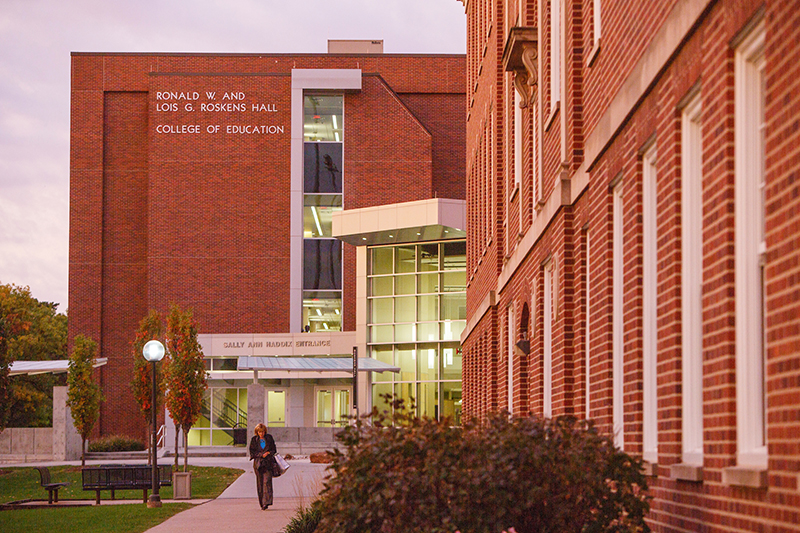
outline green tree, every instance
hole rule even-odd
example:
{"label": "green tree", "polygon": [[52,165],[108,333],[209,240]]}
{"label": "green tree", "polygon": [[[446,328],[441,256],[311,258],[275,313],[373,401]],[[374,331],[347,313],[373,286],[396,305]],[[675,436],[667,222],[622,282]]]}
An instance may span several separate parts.
{"label": "green tree", "polygon": [[[151,435],[152,429],[152,379],[151,372],[152,364],[144,359],[142,351],[145,344],[151,340],[158,340],[164,343],[164,326],[162,317],[156,310],[150,310],[147,316],[140,321],[139,328],[132,343],[132,351],[134,374],[131,384],[134,396],[146,421],[148,430],[147,435]],[[158,379],[157,402],[164,402],[164,374],[163,369],[160,375],[161,379]],[[148,461],[152,461],[152,446],[148,446],[150,452]]]}
{"label": "green tree", "polygon": [[[201,414],[203,394],[208,385],[202,350],[198,340],[198,329],[191,310],[182,311],[177,305],[173,305],[167,317],[166,346],[170,360],[164,371],[166,383],[166,404],[177,429],[182,429],[184,433],[184,471],[186,471],[188,462],[188,433]],[[177,442],[176,444],[176,466],[177,464]]]}
{"label": "green tree", "polygon": [[30,329],[30,323],[24,303],[26,294],[29,295],[29,290],[11,285],[0,285],[0,431],[4,430],[9,416],[11,400],[10,387],[10,366],[14,359],[14,353],[11,347],[15,338],[19,335]]}
{"label": "green tree", "polygon": [[74,337],[74,347],[69,362],[69,368],[67,378],[68,389],[67,396],[67,404],[70,408],[75,427],[82,439],[81,462],[85,467],[85,459],[86,441],[99,416],[100,403],[104,400],[99,385],[93,381],[93,364],[96,356],[97,346],[93,340],[82,335]]}

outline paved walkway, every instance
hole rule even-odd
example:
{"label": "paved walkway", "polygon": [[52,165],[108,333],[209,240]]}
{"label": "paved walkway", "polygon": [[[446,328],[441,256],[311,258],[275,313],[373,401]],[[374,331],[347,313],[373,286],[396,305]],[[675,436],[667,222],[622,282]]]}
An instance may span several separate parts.
{"label": "paved walkway", "polygon": [[208,532],[212,533],[256,530],[265,533],[280,533],[295,514],[300,505],[309,503],[322,487],[321,482],[325,474],[326,465],[312,464],[307,460],[290,461],[291,467],[282,477],[273,480],[274,494],[274,503],[266,512],[260,509],[257,499],[254,473],[250,461],[236,458],[199,458],[192,460],[190,456],[190,463],[200,466],[221,466],[244,469],[245,473],[232,484],[216,499],[203,503],[176,515],[157,526],[148,530],[148,533],[195,533]]}

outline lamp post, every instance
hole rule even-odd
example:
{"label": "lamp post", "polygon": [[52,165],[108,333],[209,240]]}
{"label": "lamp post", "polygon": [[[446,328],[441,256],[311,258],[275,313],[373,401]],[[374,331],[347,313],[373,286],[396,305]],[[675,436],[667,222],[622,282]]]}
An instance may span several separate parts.
{"label": "lamp post", "polygon": [[162,343],[156,340],[151,340],[146,343],[143,348],[143,355],[146,360],[152,363],[152,390],[151,403],[152,425],[152,438],[151,442],[152,458],[152,477],[151,494],[146,506],[153,508],[163,506],[159,494],[159,481],[156,448],[157,446],[157,429],[156,431],[157,417],[156,407],[157,401],[157,394],[156,363],[162,359],[165,353],[165,349]]}

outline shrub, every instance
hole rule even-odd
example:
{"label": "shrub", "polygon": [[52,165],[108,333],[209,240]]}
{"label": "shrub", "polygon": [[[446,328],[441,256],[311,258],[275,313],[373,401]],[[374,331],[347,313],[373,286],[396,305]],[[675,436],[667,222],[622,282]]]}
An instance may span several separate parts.
{"label": "shrub", "polygon": [[317,503],[310,506],[301,506],[298,510],[296,514],[283,529],[283,533],[312,533],[316,530],[321,518],[321,512]]}
{"label": "shrub", "polygon": [[124,436],[113,435],[99,438],[90,442],[89,447],[89,452],[110,452],[133,451],[141,451],[145,450],[145,445],[139,440]]}
{"label": "shrub", "polygon": [[346,453],[336,452],[331,466],[332,476],[326,482],[319,501],[322,519],[316,531],[344,533],[368,531],[378,533],[426,532],[497,533],[513,528],[519,533],[548,531],[615,532],[650,531],[643,519],[650,507],[641,462],[616,449],[610,439],[599,434],[591,423],[565,416],[551,421],[532,418],[509,419],[507,414],[493,415],[482,423],[468,423],[462,428],[451,428],[448,423],[416,418],[403,414],[391,421],[387,415],[374,413],[371,427],[362,421],[339,434]]}

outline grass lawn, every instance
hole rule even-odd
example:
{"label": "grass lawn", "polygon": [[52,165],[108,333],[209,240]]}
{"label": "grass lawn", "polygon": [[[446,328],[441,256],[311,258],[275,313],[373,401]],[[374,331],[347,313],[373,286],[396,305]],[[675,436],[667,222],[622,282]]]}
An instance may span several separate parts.
{"label": "grass lawn", "polygon": [[[188,503],[169,503],[160,508],[151,509],[141,502],[142,490],[116,491],[116,499],[137,499],[140,503],[49,509],[27,509],[0,511],[0,532],[5,533],[40,531],[57,531],[61,533],[136,533],[145,531],[172,516],[192,506]],[[47,493],[39,484],[39,475],[34,467],[0,468],[0,503],[29,499],[47,500]],[[244,471],[238,469],[190,466],[192,474],[192,498],[215,498]],[[79,466],[55,466],[49,468],[52,482],[70,482],[69,486],[62,488],[59,492],[59,500],[79,499],[94,500],[95,491],[83,491],[81,485],[81,470]],[[160,487],[161,499],[172,499],[172,487]],[[110,500],[110,491],[101,491],[101,500]]]}
{"label": "grass lawn", "polygon": [[[0,503],[29,499],[47,499],[47,492],[39,485],[39,475],[36,469],[31,467],[0,469]],[[243,470],[217,467],[190,466],[188,470],[192,472],[192,498],[215,498],[229,485],[242,474]],[[95,491],[82,491],[81,476],[81,466],[54,466],[49,468],[52,482],[69,482],[70,485],[59,490],[59,500],[81,499],[95,500]],[[117,490],[114,495],[118,499],[142,499],[142,490]],[[159,492],[162,499],[171,499],[173,495],[172,486],[160,488]],[[109,490],[101,491],[101,500],[110,500],[111,495]]]}
{"label": "grass lawn", "polygon": [[190,503],[175,503],[165,504],[160,508],[148,508],[143,504],[131,504],[108,505],[64,508],[0,511],[0,530],[4,533],[23,533],[53,531],[61,533],[139,533],[157,525],[175,514],[192,507]]}

